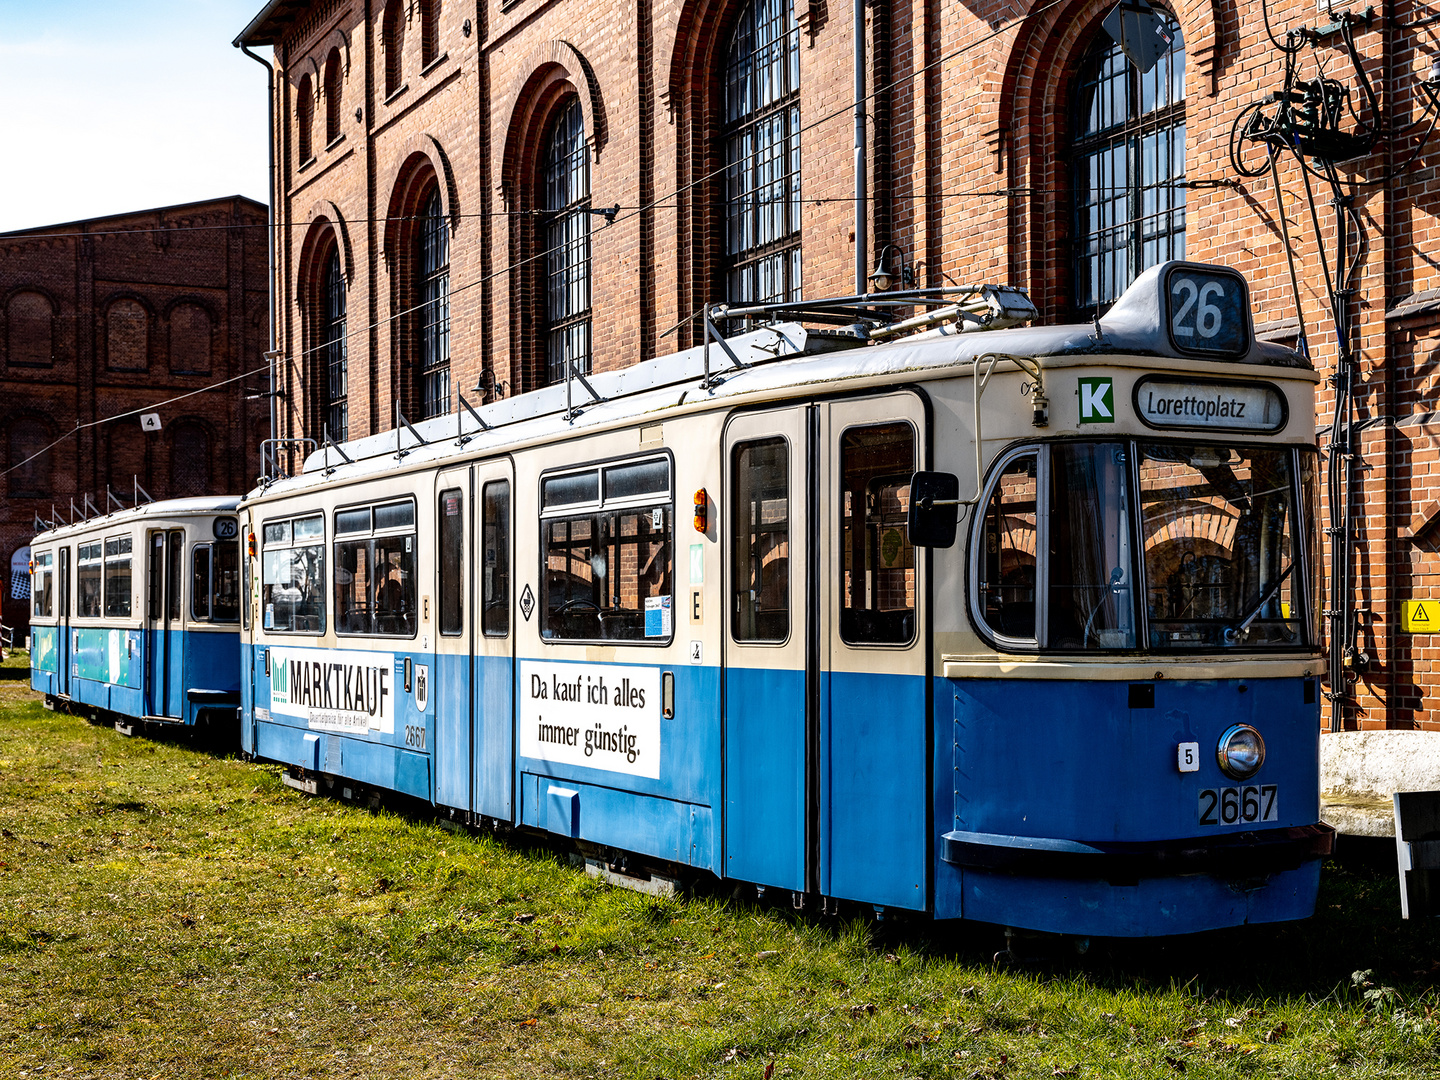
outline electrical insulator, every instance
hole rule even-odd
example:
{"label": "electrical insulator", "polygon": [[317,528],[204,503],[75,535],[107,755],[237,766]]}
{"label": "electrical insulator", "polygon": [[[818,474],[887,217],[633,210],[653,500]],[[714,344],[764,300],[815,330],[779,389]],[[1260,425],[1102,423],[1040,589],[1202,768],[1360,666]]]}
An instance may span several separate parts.
{"label": "electrical insulator", "polygon": [[693,523],[696,531],[703,534],[707,532],[708,518],[708,496],[706,490],[702,488],[696,491],[693,498],[694,506],[694,514]]}

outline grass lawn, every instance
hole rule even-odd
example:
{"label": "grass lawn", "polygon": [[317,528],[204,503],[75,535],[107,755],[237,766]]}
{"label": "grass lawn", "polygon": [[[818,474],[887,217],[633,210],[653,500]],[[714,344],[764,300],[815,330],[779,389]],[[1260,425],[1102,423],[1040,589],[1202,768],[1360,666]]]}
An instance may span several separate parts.
{"label": "grass lawn", "polygon": [[958,1077],[1440,1077],[1436,1017],[1440,938],[1432,924],[1401,922],[1393,870],[1351,871],[1327,865],[1317,917],[1301,925],[1238,930],[1161,943],[1098,943],[1082,957],[1060,944],[1031,943],[1036,962],[996,966],[990,959],[1003,942],[994,926],[939,927],[922,920],[824,919],[728,899],[718,890],[662,901],[597,884],[541,845],[449,832],[422,818],[301,796],[280,785],[277,769],[214,757],[178,741],[123,740],[110,729],[46,712],[21,678],[0,679],[0,1077],[533,1077]]}

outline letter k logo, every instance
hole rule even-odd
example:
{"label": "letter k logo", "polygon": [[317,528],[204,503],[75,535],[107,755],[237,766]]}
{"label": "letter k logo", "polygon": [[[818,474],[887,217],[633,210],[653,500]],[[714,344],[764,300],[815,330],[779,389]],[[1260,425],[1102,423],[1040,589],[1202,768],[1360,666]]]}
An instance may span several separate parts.
{"label": "letter k logo", "polygon": [[1112,379],[1108,377],[1078,378],[1078,392],[1080,400],[1079,417],[1079,424],[1100,423],[1114,423],[1114,396]]}

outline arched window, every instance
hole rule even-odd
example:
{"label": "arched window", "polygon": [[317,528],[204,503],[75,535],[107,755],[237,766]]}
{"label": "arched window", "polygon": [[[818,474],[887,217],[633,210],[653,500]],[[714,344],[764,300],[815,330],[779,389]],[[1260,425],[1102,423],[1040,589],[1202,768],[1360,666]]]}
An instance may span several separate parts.
{"label": "arched window", "polygon": [[576,373],[587,374],[591,371],[591,273],[589,148],[585,136],[583,114],[578,98],[573,98],[558,111],[545,141],[544,181],[540,199],[545,218],[545,315],[548,383],[554,384],[566,380],[568,363]]}
{"label": "arched window", "polygon": [[12,295],[6,306],[6,338],[8,363],[12,365],[35,366],[51,366],[53,362],[53,329],[54,313],[50,300],[42,293],[27,291]]}
{"label": "arched window", "polygon": [[319,410],[328,435],[337,442],[348,438],[348,408],[346,318],[346,292],[338,247],[332,247],[321,284],[319,311],[318,357],[321,377],[316,380],[320,390]]}
{"label": "arched window", "polygon": [[143,305],[132,299],[118,299],[110,305],[106,314],[107,365],[111,370],[128,371],[144,371],[148,365],[148,342],[149,314]]}
{"label": "arched window", "polygon": [[439,35],[438,20],[440,0],[419,0],[419,10],[421,25],[422,66],[427,67],[439,57]]}
{"label": "arched window", "polygon": [[332,49],[326,63],[324,75],[325,108],[326,126],[326,145],[334,142],[341,135],[341,107],[342,69],[340,55],[338,49]]}
{"label": "arched window", "polygon": [[417,252],[420,380],[420,420],[448,413],[450,408],[449,276],[448,233],[438,186],[423,203],[418,232],[419,247]]}
{"label": "arched window", "polygon": [[1185,51],[1179,26],[1167,14],[1165,27],[1174,36],[1171,48],[1148,73],[1141,74],[1106,33],[1101,31],[1080,62],[1071,167],[1074,213],[1074,305],[1081,315],[1095,314],[1111,304],[1144,268],[1185,254],[1185,168]]}
{"label": "arched window", "polygon": [[52,451],[46,449],[52,441],[50,429],[43,421],[32,417],[21,417],[12,421],[9,427],[8,447],[9,455],[9,495],[13,498],[32,498],[49,497],[52,493]]}
{"label": "arched window", "polygon": [[302,77],[298,91],[297,110],[297,146],[300,164],[304,164],[313,158],[312,143],[312,134],[314,111],[314,94],[311,80],[308,74]]}
{"label": "arched window", "polygon": [[389,97],[401,89],[404,11],[401,0],[390,0],[384,11],[382,29],[385,96]]}
{"label": "arched window", "polygon": [[728,260],[727,298],[732,302],[799,299],[801,282],[800,242],[799,29],[789,0],[752,0],[741,13],[732,38],[726,66],[725,189],[726,252]]}
{"label": "arched window", "polygon": [[172,310],[169,317],[169,337],[170,367],[172,372],[187,374],[207,374],[211,371],[212,355],[212,325],[209,312],[197,304],[181,303]]}
{"label": "arched window", "polygon": [[174,426],[171,444],[171,497],[190,497],[208,494],[210,485],[210,444],[207,431],[200,424],[193,422],[183,422]]}

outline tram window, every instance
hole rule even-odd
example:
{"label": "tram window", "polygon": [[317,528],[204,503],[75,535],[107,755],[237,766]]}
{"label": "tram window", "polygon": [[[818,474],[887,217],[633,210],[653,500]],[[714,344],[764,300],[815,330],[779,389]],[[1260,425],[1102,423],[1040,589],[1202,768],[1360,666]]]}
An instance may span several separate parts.
{"label": "tram window", "polygon": [[441,492],[438,505],[439,523],[439,629],[442,634],[455,635],[463,631],[464,553],[464,529],[463,496],[459,488]]}
{"label": "tram window", "polygon": [[105,539],[104,577],[105,615],[109,617],[127,617],[131,615],[132,607],[131,585],[132,541],[130,536]]}
{"label": "tram window", "polygon": [[338,633],[414,637],[417,622],[416,537],[414,530],[414,503],[408,500],[370,508],[366,511],[373,526],[363,538],[349,532],[349,538],[334,543],[335,570],[336,626]]}
{"label": "tram window", "polygon": [[985,505],[978,579],[981,610],[985,622],[994,632],[1009,638],[1033,641],[1036,637],[1038,455],[1030,452],[1008,462],[994,482]]}
{"label": "tram window", "polygon": [[261,579],[262,625],[266,631],[320,633],[325,630],[324,573],[324,544],[304,541],[323,540],[323,517],[316,516],[264,524],[265,547],[262,554]]}
{"label": "tram window", "polygon": [[208,620],[210,616],[210,595],[211,549],[209,544],[198,544],[193,547],[192,558],[192,616],[198,620]]}
{"label": "tram window", "polygon": [[483,570],[482,587],[483,631],[488,636],[506,636],[510,629],[510,484],[508,480],[488,483],[483,488],[482,526]]}
{"label": "tram window", "polygon": [[1051,447],[1050,472],[1048,599],[1048,646],[1059,649],[1115,649],[1136,647],[1136,625],[1127,447],[1122,443],[1060,443]]}
{"label": "tram window", "polygon": [[593,509],[577,515],[578,503],[568,501],[579,492],[600,493],[599,470],[547,479],[543,490],[566,506],[566,517],[546,517],[541,524],[545,556],[543,636],[549,640],[622,640],[666,643],[673,637],[672,518],[668,457],[653,459],[606,468],[606,494]]}
{"label": "tram window", "polygon": [[735,583],[732,614],[732,635],[737,642],[782,642],[789,636],[790,619],[788,480],[788,443],[779,437],[738,444],[733,450],[734,520],[732,579]]}
{"label": "tram window", "polygon": [[842,639],[851,644],[904,644],[914,639],[915,591],[915,556],[906,531],[911,477],[915,470],[915,439],[912,425],[901,422],[849,429],[842,435],[840,461],[840,628]]}
{"label": "tram window", "polygon": [[192,556],[192,614],[195,619],[219,622],[234,622],[238,620],[240,604],[239,581],[239,554],[238,543],[234,541],[218,541],[213,544],[196,544]]}
{"label": "tram window", "polygon": [[103,567],[103,545],[99,542],[78,545],[77,602],[77,615],[83,617],[99,617],[102,613]]}
{"label": "tram window", "polygon": [[50,617],[53,613],[53,553],[49,552],[36,553],[32,592],[32,611],[34,617]]}
{"label": "tram window", "polygon": [[[248,556],[241,558],[239,554],[239,545],[237,541],[237,556],[240,560],[242,591],[239,600],[240,611],[243,629],[248,630],[250,626],[251,610],[251,589],[252,573],[251,560]],[[242,530],[242,536],[247,535]]]}
{"label": "tram window", "polygon": [[1301,644],[1303,581],[1296,567],[1297,531],[1291,449],[1153,444],[1141,446],[1139,471],[1150,638],[1151,648],[1240,647],[1283,647]]}

